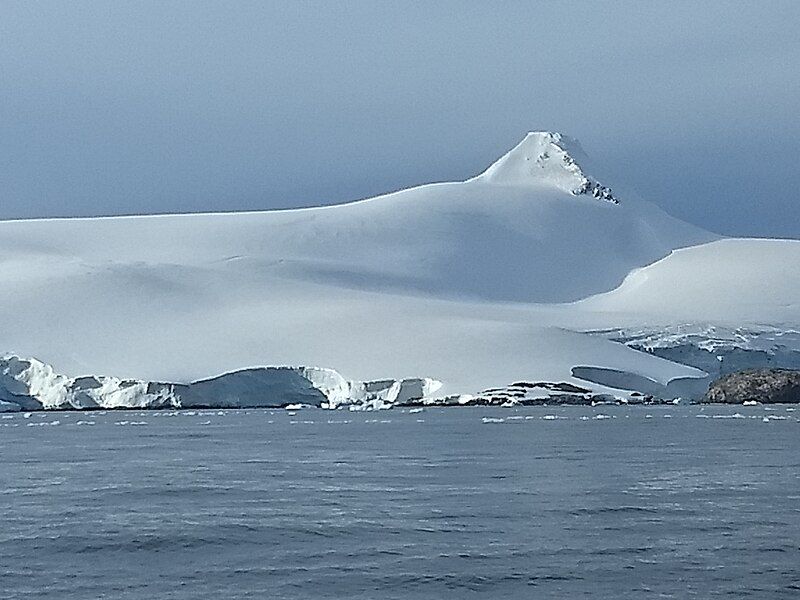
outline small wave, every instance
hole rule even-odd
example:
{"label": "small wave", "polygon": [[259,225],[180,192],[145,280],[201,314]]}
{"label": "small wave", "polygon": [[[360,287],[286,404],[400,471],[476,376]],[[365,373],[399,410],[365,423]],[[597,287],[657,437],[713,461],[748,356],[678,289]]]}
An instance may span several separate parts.
{"label": "small wave", "polygon": [[658,513],[658,509],[651,507],[647,507],[630,505],[628,506],[607,507],[591,508],[581,508],[570,512],[570,514],[576,515],[592,515],[615,514],[619,513],[628,514],[645,513],[649,514]]}
{"label": "small wave", "polygon": [[729,415],[722,415],[716,414],[711,416],[712,419],[745,419],[749,417],[737,412]]}

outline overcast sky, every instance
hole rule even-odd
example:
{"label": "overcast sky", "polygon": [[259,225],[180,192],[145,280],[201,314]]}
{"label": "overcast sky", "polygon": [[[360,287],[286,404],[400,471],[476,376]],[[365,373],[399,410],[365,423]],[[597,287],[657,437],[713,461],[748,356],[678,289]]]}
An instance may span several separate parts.
{"label": "overcast sky", "polygon": [[336,203],[432,181],[463,179],[478,173],[532,129],[559,130],[578,138],[604,175],[628,185],[677,216],[722,233],[800,237],[800,2],[459,2],[121,2],[0,2],[0,218],[253,209]]}

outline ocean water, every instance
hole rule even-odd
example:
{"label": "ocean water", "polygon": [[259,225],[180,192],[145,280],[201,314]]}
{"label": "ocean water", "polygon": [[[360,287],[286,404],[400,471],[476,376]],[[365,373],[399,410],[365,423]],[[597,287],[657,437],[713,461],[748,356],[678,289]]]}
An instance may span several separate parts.
{"label": "ocean water", "polygon": [[0,599],[377,598],[800,598],[800,407],[674,407],[461,408],[365,413],[273,410],[16,414],[0,418]]}

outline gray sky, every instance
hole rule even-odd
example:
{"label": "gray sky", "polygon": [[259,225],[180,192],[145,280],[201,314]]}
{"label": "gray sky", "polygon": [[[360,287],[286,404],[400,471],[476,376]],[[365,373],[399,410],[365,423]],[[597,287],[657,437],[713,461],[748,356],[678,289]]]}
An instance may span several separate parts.
{"label": "gray sky", "polygon": [[336,203],[432,181],[462,179],[475,175],[532,129],[557,129],[580,139],[603,175],[628,185],[677,216],[722,233],[800,237],[800,34],[800,2],[419,2],[105,2],[0,2],[0,218],[252,209]]}

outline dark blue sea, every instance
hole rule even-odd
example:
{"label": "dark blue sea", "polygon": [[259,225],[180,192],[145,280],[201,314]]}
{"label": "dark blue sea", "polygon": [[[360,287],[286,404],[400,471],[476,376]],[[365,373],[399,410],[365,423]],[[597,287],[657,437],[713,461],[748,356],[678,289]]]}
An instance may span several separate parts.
{"label": "dark blue sea", "polygon": [[23,599],[370,598],[609,598],[800,598],[800,408],[707,406],[601,407],[465,408],[367,413],[316,410],[166,411],[127,411],[13,414],[0,417],[0,598]]}

